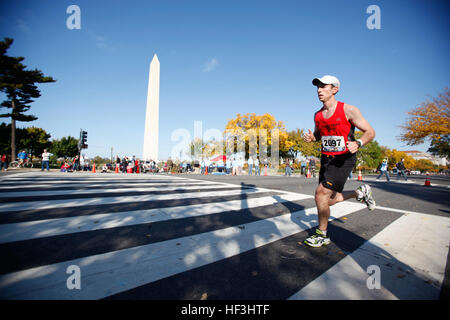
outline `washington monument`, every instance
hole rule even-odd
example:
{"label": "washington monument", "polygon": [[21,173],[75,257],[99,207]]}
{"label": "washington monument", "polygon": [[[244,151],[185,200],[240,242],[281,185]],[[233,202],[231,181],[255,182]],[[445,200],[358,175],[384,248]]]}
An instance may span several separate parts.
{"label": "washington monument", "polygon": [[151,160],[158,161],[158,143],[159,121],[159,92],[160,70],[160,63],[156,54],[155,54],[150,64],[150,65],[146,111],[143,152],[143,160]]}

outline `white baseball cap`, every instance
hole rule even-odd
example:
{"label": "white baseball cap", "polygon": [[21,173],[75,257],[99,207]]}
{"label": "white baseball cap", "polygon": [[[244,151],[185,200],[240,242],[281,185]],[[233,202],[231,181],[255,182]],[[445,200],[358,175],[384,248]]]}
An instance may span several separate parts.
{"label": "white baseball cap", "polygon": [[318,84],[318,82],[320,82],[324,84],[331,84],[336,87],[340,87],[340,81],[334,76],[329,75],[325,75],[321,78],[315,78],[312,80],[312,84],[315,86],[319,85]]}

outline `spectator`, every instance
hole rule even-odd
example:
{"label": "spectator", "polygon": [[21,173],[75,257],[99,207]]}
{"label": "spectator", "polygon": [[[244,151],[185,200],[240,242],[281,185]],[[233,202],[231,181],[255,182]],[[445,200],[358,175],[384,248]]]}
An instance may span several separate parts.
{"label": "spectator", "polygon": [[260,169],[258,157],[257,156],[254,162],[255,168],[255,175],[260,175]]}
{"label": "spectator", "polygon": [[21,166],[19,165],[24,165],[25,161],[26,163],[27,158],[27,154],[25,150],[24,150],[18,154],[19,161],[18,166],[19,167]]}
{"label": "spectator", "polygon": [[42,171],[44,171],[44,167],[45,165],[48,172],[49,170],[49,159],[50,155],[47,151],[47,149],[44,149],[44,151],[41,156],[42,157],[41,170]]}
{"label": "spectator", "polygon": [[289,159],[286,159],[285,162],[285,176],[291,176],[291,168]]}
{"label": "spectator", "polygon": [[1,157],[1,165],[0,170],[3,169],[5,171],[7,171],[8,164],[7,160],[7,156],[6,154],[2,154]]}
{"label": "spectator", "polygon": [[232,167],[232,160],[231,158],[227,158],[226,163],[226,173],[229,174],[231,173]]}
{"label": "spectator", "polygon": [[169,158],[167,162],[167,171],[168,173],[172,173],[173,169],[173,162],[169,156]]}
{"label": "spectator", "polygon": [[242,170],[244,165],[244,159],[243,157],[239,157],[238,160],[238,168],[237,172],[238,170],[237,174],[240,175],[242,174]]}
{"label": "spectator", "polygon": [[248,164],[248,175],[252,175],[253,164],[253,160],[251,156],[250,155],[247,162]]}
{"label": "spectator", "polygon": [[80,162],[79,156],[77,154],[73,160],[73,170],[74,172],[79,170]]}
{"label": "spectator", "polygon": [[237,160],[235,156],[233,156],[231,166],[232,164],[232,175],[237,175]]}
{"label": "spectator", "polygon": [[301,161],[301,175],[306,175],[306,160],[304,157]]}
{"label": "spectator", "polygon": [[108,172],[108,168],[106,164],[107,163],[103,164],[102,169],[102,173],[107,173]]}
{"label": "spectator", "polygon": [[390,179],[388,171],[388,159],[384,159],[382,163],[381,163],[379,167],[380,173],[376,180],[379,180],[382,175],[385,174],[388,182],[390,181]]}
{"label": "spectator", "polygon": [[134,161],[134,173],[137,173],[139,168],[139,172],[141,172],[140,168],[138,167],[140,166],[139,161],[140,160],[136,159]]}
{"label": "spectator", "polygon": [[314,157],[311,156],[309,162],[309,167],[311,172],[310,172],[312,177],[315,177],[316,175],[316,162],[314,158]]}
{"label": "spectator", "polygon": [[124,158],[122,160],[122,173],[126,173],[127,171],[127,169],[128,161],[126,156],[124,156]]}
{"label": "spectator", "polygon": [[69,164],[65,161],[63,165],[61,167],[61,172],[68,172],[69,168],[70,168]]}
{"label": "spectator", "polygon": [[401,179],[400,178],[400,174],[403,177],[406,182],[407,180],[407,176],[406,178],[405,171],[406,169],[404,163],[404,159],[402,158],[396,165],[396,166],[398,170],[397,176],[397,180]]}
{"label": "spectator", "polygon": [[204,174],[205,172],[205,161],[202,157],[200,162],[201,168],[201,174]]}

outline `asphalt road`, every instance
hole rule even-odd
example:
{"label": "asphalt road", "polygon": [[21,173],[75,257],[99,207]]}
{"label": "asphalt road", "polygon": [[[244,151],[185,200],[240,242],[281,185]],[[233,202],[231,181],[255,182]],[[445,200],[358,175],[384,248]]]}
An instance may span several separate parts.
{"label": "asphalt road", "polygon": [[[275,176],[171,175],[67,173],[11,170],[0,175],[0,297],[6,299],[128,299],[211,300],[360,299],[431,299],[448,298],[449,278],[448,258],[450,198],[449,179],[432,177],[431,186],[424,186],[424,177],[415,177],[407,182],[376,180],[374,176],[364,176],[362,182],[355,179],[348,180],[345,189],[350,191],[367,182],[372,188],[378,209],[370,211],[355,200],[334,206],[329,229],[333,244],[316,250],[305,246],[302,241],[314,232],[317,217],[313,195],[318,182],[317,178]],[[82,266],[82,290],[67,290],[66,285],[66,269],[69,264]],[[380,267],[382,289],[367,290],[368,267]]]}
{"label": "asphalt road", "polygon": [[[426,176],[416,176],[408,177],[408,181],[398,180],[397,182],[397,177],[391,177],[391,181],[388,183],[384,177],[377,181],[373,175],[363,176],[363,181],[358,181],[355,176],[347,181],[344,190],[354,190],[363,183],[369,184],[372,188],[374,197],[378,206],[388,207],[397,209],[414,211],[424,213],[443,216],[450,214],[450,177],[436,176],[430,176],[431,187],[424,186]],[[183,176],[189,178],[212,181],[217,181],[234,184],[247,185],[266,188],[275,189],[314,195],[315,189],[318,183],[318,178],[312,178],[308,179],[302,176],[296,176],[286,177],[281,175],[277,176],[246,176],[198,175],[188,174]]]}

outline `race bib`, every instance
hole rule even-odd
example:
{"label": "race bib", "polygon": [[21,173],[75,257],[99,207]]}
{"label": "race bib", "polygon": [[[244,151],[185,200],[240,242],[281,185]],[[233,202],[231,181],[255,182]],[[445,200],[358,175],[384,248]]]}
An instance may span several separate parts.
{"label": "race bib", "polygon": [[345,150],[346,148],[345,141],[343,136],[322,136],[321,138],[323,151],[328,152],[341,152]]}

